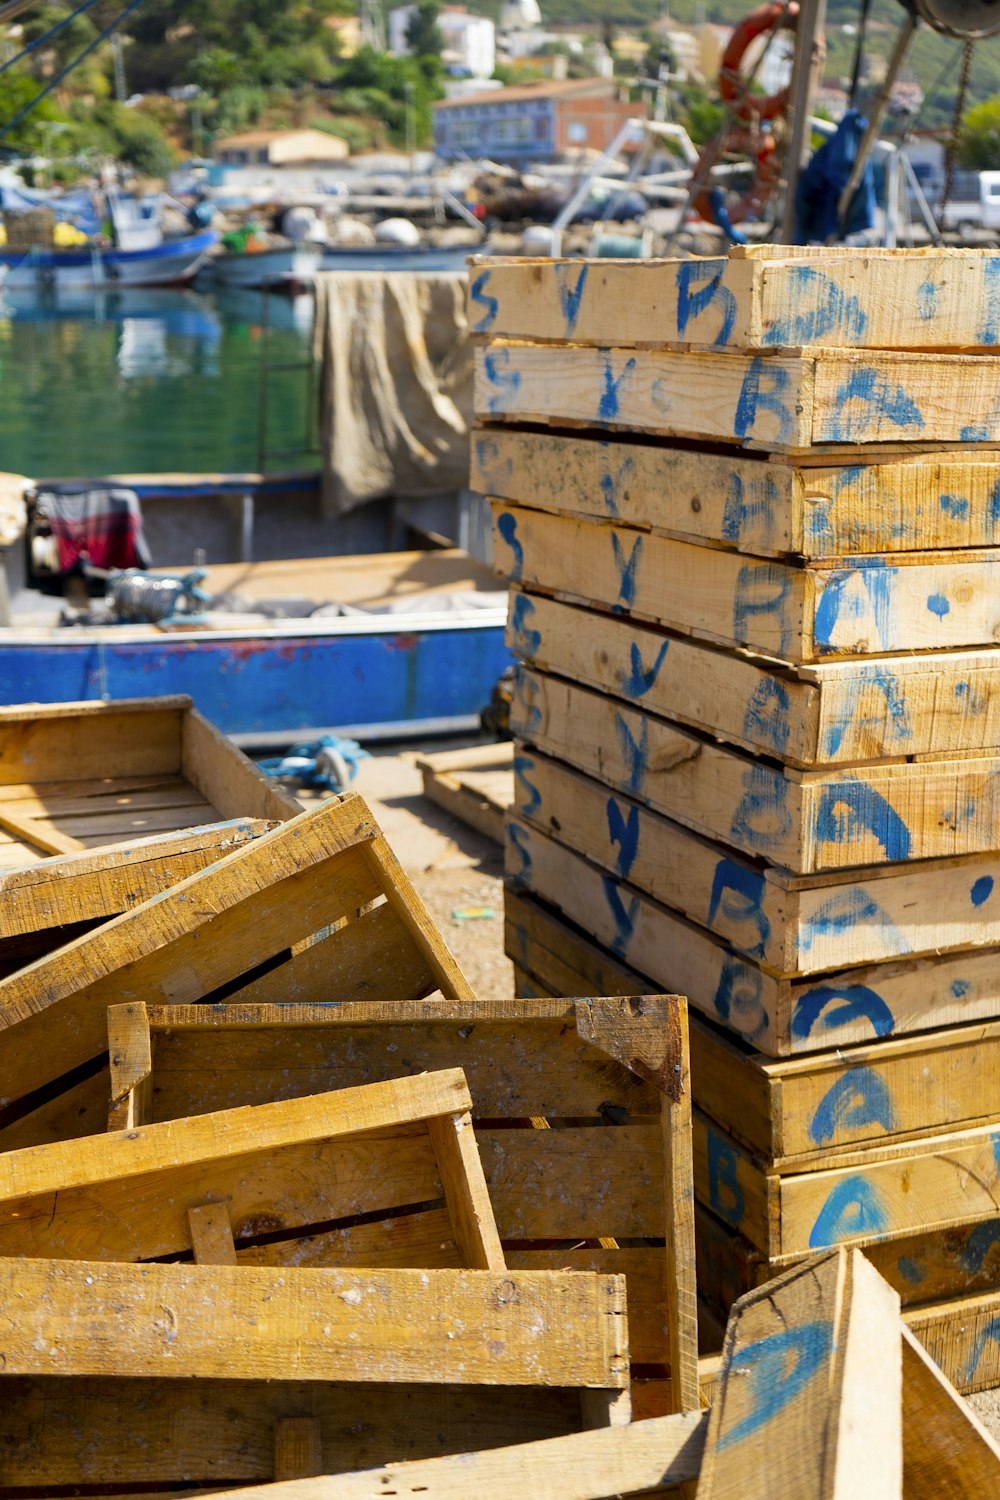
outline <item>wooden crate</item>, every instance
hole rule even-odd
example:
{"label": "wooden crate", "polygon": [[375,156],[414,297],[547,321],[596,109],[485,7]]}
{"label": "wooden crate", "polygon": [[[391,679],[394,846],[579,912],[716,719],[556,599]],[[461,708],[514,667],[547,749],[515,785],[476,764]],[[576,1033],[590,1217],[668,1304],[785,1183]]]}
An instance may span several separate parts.
{"label": "wooden crate", "polygon": [[[752,559],[743,554],[596,521],[578,519],[493,502],[493,542],[496,569],[512,582],[732,647],[744,647],[784,662],[805,663],[824,659],[916,651],[941,651],[996,645],[995,603],[1000,555],[997,549],[905,553],[801,564],[775,559]],[[886,669],[897,674],[900,665],[893,660]]]}
{"label": "wooden crate", "polygon": [[774,766],[649,713],[561,679],[519,665],[511,708],[512,737],[585,773],[703,835],[798,874],[995,852],[1000,846],[1000,758],[995,754],[933,758],[806,771]]}
{"label": "wooden crate", "polygon": [[188,696],[101,702],[17,705],[0,708],[0,868],[18,868],[50,854],[67,854],[157,832],[173,831],[222,819],[251,817],[285,821],[300,811],[298,803],[271,781],[194,709]]}
{"label": "wooden crate", "polygon": [[1000,414],[995,395],[1000,362],[995,355],[929,354],[874,350],[861,352],[805,347],[795,352],[758,355],[719,352],[699,353],[557,346],[496,341],[475,351],[474,411],[480,422],[515,423],[538,422],[551,427],[627,430],[743,446],[776,453],[851,455],[863,444],[871,458],[917,444],[934,453],[947,445],[995,447],[1000,439]]}
{"label": "wooden crate", "polygon": [[[1000,858],[997,854],[798,876],[710,841],[562,763],[517,744],[514,750],[515,800],[507,820],[511,831],[510,869],[517,875],[530,860],[529,882],[545,896],[533,861],[547,857],[532,836],[535,831],[578,853],[602,871],[700,926],[777,977],[816,975],[839,968],[961,952],[995,947],[1000,941]],[[613,917],[618,908],[614,887],[604,887],[598,905]],[[617,925],[609,942],[620,939]]]}
{"label": "wooden crate", "polygon": [[[394,1265],[394,1237],[379,1224],[433,1201],[440,1204],[427,1253],[411,1246],[411,1266],[438,1265],[503,1270],[504,1261],[472,1131],[469,1093],[462,1070],[455,1068],[152,1123],[145,1117],[149,1082],[137,1086],[121,1128],[107,1134],[5,1153],[0,1191],[0,1255],[87,1261],[144,1261],[193,1253],[198,1263],[236,1264],[238,1243],[248,1264],[297,1266],[310,1261],[309,1242],[316,1235],[325,1251],[311,1258],[316,1265],[336,1265],[352,1259],[338,1254],[338,1240],[362,1219],[369,1227],[355,1230],[365,1247],[354,1264]],[[131,1063],[130,1041],[149,1042],[138,1014],[130,1027],[131,1007],[116,1007],[112,1047]]]}
{"label": "wooden crate", "polygon": [[[170,1119],[412,1074],[424,1068],[461,1067],[469,1080],[479,1148],[508,1264],[521,1268],[560,1267],[621,1271],[629,1282],[632,1358],[660,1387],[643,1393],[644,1401],[668,1410],[672,1391],[663,1384],[668,1368],[681,1372],[672,1390],[686,1408],[697,1403],[696,1345],[692,1259],[686,1024],[683,1002],[660,995],[633,1006],[610,998],[551,1002],[418,1001],[294,1006],[133,1007],[132,1023],[121,1008],[113,1009],[113,1122]],[[378,1225],[377,1233],[393,1245],[394,1264],[421,1264],[444,1241],[439,1204],[426,1191],[422,1209]],[[298,1263],[366,1263],[372,1230],[361,1226],[298,1241]],[[239,1257],[260,1258],[249,1245]]]}
{"label": "wooden crate", "polygon": [[422,774],[424,795],[446,811],[496,843],[502,844],[504,839],[504,818],[512,800],[513,778],[509,742],[473,746],[419,757],[415,763]]}
{"label": "wooden crate", "polygon": [[1000,651],[989,649],[879,658],[877,662],[846,660],[789,666],[744,650],[727,650],[636,623],[630,617],[602,612],[512,588],[506,643],[526,665],[564,678],[739,747],[802,769],[905,758],[991,752],[1000,740]]}
{"label": "wooden crate", "polygon": [[[106,1053],[107,1006],[136,996],[187,1004],[237,994],[246,999],[293,1000],[320,981],[338,999],[424,995],[438,988],[453,998],[472,997],[468,985],[360,796],[348,793],[290,821],[161,894],[0,982],[0,1097],[3,1107],[33,1114],[37,1140],[51,1139],[47,1090],[75,1081],[66,1075]],[[19,1121],[20,1144],[28,1144],[24,1119]]]}
{"label": "wooden crate", "polygon": [[994,452],[898,453],[877,461],[855,462],[856,454],[827,458],[699,451],[637,436],[594,438],[590,436],[481,426],[473,434],[471,488],[511,504],[735,549],[744,554],[826,560],[858,555],[991,547],[997,544],[997,491],[1000,463]]}
{"label": "wooden crate", "polygon": [[998,259],[995,250],[797,250],[777,245],[731,248],[728,257],[651,260],[636,262],[481,257],[471,261],[468,326],[475,335],[541,342],[649,347],[677,344],[718,349],[773,349],[815,344],[838,348],[994,350],[999,338],[996,292]]}

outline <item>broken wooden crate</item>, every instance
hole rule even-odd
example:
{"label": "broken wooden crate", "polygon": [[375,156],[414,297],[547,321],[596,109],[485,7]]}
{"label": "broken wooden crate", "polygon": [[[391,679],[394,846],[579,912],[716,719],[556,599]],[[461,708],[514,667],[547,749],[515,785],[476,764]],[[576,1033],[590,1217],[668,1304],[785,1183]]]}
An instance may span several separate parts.
{"label": "broken wooden crate", "polygon": [[[600,999],[559,1002],[447,1000],[269,1006],[233,1003],[209,1007],[127,1006],[110,1011],[114,1125],[165,1120],[444,1067],[461,1067],[469,1079],[478,1144],[508,1264],[523,1269],[566,1267],[624,1273],[628,1284],[637,1409],[661,1411],[698,1405],[686,1009],[676,997],[653,996],[639,1003]],[[408,1215],[296,1240],[297,1263],[364,1264],[375,1233],[397,1264],[452,1264],[442,1206],[430,1193]],[[258,1259],[262,1252],[245,1247],[238,1256]]]}
{"label": "broken wooden crate", "polygon": [[424,795],[444,810],[498,844],[504,843],[504,819],[512,798],[513,784],[509,743],[501,742],[424,755],[417,759],[416,764],[422,774]]}
{"label": "broken wooden crate", "polygon": [[[301,815],[159,895],[0,982],[0,1104],[25,1116],[39,1109],[37,1141],[52,1138],[43,1116],[62,1079],[107,1052],[107,1005],[139,997],[188,1004],[233,995],[254,999],[293,1000],[303,991],[314,995],[317,983],[330,999],[413,997],[439,990],[452,998],[472,998],[468,983],[439,937],[410,882],[390,850],[362,798],[350,793]],[[20,1143],[31,1140],[21,1120]]]}
{"label": "broken wooden crate", "polygon": [[222,819],[250,817],[286,821],[300,810],[296,801],[271,782],[194,708],[187,696],[99,702],[13,705],[0,709],[0,868],[16,868],[51,854],[67,854],[152,833],[173,831]]}

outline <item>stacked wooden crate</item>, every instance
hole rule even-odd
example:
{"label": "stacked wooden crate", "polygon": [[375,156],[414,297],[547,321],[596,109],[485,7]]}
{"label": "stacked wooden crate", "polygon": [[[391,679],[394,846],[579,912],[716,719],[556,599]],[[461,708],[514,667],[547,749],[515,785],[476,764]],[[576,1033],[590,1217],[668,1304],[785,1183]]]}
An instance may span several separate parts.
{"label": "stacked wooden crate", "polygon": [[483,261],[471,273],[471,325],[479,336],[473,485],[494,500],[495,560],[512,584],[509,641],[522,659],[514,703],[515,801],[508,827],[508,948],[523,984],[556,995],[600,975],[602,993],[651,985],[684,993],[701,1016],[692,1040],[701,1293],[724,1309],[739,1291],[822,1247],[861,1244],[902,1295],[910,1322],[966,1390],[1000,1382],[1000,550],[1000,256],[991,252],[752,251],[717,260],[633,264]]}

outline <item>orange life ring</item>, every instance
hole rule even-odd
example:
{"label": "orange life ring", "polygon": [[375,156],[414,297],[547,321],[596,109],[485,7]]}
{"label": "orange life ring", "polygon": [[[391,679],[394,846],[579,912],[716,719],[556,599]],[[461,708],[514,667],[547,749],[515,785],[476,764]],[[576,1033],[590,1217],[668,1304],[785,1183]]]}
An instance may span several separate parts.
{"label": "orange life ring", "polygon": [[[780,180],[780,162],[777,154],[777,144],[773,135],[754,130],[746,125],[734,122],[726,130],[719,145],[717,138],[704,148],[692,174],[696,179],[703,169],[703,164],[708,158],[714,162],[727,153],[745,154],[754,164],[754,177],[747,191],[739,201],[726,207],[726,215],[730,224],[739,224],[751,219],[758,219]],[[712,201],[712,186],[710,178],[694,200],[693,207],[700,217],[708,222],[719,223],[715,205]]]}
{"label": "orange life ring", "polygon": [[775,28],[795,30],[800,6],[794,0],[786,6],[777,0],[755,8],[735,27],[723,54],[719,74],[719,90],[723,103],[736,105],[735,112],[738,118],[771,120],[785,113],[789,98],[789,87],[785,88],[770,96],[762,97],[750,93],[740,69],[745,52],[753,40]]}

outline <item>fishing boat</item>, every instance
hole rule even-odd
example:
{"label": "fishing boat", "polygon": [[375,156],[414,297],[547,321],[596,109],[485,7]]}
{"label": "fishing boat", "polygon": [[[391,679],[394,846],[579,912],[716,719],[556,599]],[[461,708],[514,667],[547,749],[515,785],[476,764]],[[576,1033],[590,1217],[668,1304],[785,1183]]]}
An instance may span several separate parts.
{"label": "fishing boat", "polygon": [[425,244],[413,246],[386,244],[368,246],[324,246],[321,267],[323,271],[377,272],[404,271],[426,274],[465,273],[468,256],[490,254],[489,246],[464,244],[440,246]]}
{"label": "fishing boat", "polygon": [[211,272],[216,283],[226,287],[294,291],[303,289],[311,285],[321,264],[322,250],[317,244],[289,242],[283,245],[269,245],[263,248],[219,252],[211,261]]}

